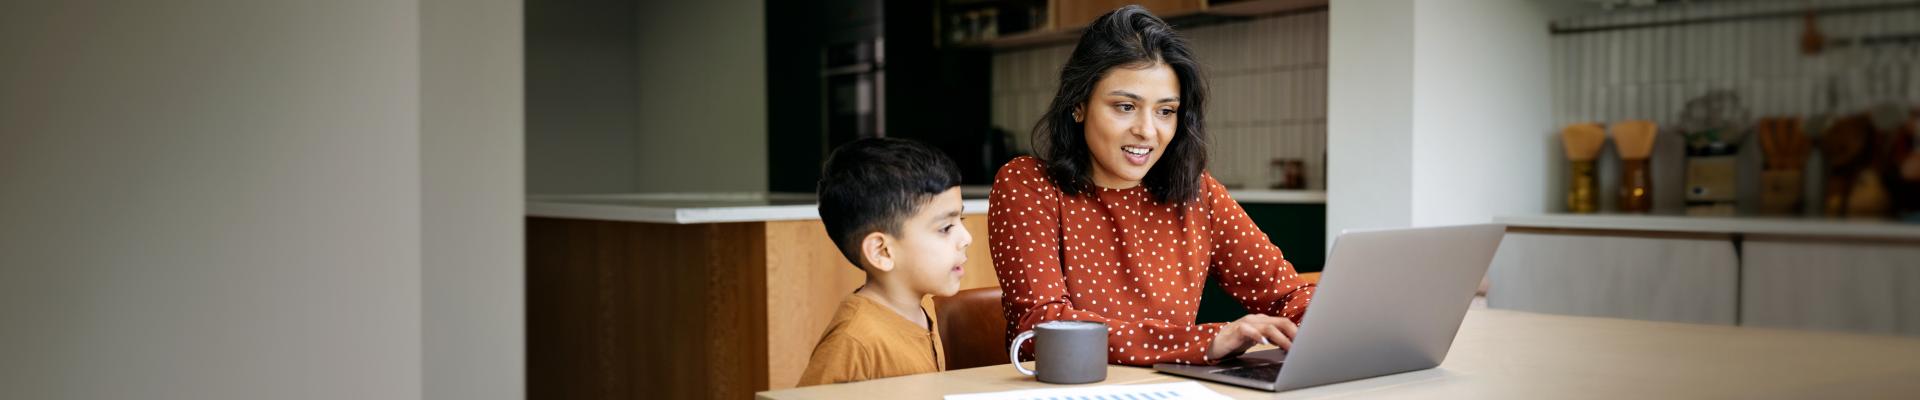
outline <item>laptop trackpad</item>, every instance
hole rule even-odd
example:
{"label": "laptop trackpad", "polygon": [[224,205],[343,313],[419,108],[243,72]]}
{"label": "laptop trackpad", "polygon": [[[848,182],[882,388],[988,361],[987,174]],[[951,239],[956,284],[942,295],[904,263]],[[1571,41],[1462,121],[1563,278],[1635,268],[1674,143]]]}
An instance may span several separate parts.
{"label": "laptop trackpad", "polygon": [[1284,362],[1274,362],[1221,369],[1213,371],[1211,373],[1260,381],[1271,382],[1276,380],[1279,370],[1284,366]]}
{"label": "laptop trackpad", "polygon": [[1209,373],[1231,376],[1259,381],[1273,381],[1277,376],[1279,370],[1283,365],[1287,352],[1278,348],[1247,353],[1233,359],[1223,361],[1215,366]]}

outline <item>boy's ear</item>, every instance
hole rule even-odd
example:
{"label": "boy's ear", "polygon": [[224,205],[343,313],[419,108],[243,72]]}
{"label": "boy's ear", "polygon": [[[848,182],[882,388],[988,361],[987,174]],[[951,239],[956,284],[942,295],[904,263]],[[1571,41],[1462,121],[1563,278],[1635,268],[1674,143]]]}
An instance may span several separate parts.
{"label": "boy's ear", "polygon": [[890,241],[886,234],[879,232],[871,232],[862,238],[860,245],[861,256],[866,259],[868,263],[878,270],[890,273],[894,266],[890,250]]}

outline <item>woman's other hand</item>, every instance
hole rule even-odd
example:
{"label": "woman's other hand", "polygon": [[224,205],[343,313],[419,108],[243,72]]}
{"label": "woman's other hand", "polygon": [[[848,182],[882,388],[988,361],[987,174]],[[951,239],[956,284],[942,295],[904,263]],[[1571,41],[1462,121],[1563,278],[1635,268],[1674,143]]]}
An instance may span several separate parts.
{"label": "woman's other hand", "polygon": [[1214,339],[1207,355],[1209,360],[1216,361],[1240,355],[1255,345],[1264,342],[1277,346],[1282,349],[1290,349],[1292,339],[1298,331],[1298,326],[1286,318],[1257,314],[1249,314],[1227,325],[1220,330]]}

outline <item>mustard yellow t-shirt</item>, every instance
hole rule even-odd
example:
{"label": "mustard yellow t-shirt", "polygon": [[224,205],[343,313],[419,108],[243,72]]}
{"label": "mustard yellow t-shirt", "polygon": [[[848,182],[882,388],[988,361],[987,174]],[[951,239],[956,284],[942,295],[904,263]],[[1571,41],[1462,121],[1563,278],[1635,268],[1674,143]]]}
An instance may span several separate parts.
{"label": "mustard yellow t-shirt", "polygon": [[[939,371],[944,370],[943,350],[937,331],[923,328],[865,296],[851,294],[841,302],[822,339],[816,346],[798,384],[802,386],[858,381]],[[937,326],[931,314],[922,309],[930,328]]]}

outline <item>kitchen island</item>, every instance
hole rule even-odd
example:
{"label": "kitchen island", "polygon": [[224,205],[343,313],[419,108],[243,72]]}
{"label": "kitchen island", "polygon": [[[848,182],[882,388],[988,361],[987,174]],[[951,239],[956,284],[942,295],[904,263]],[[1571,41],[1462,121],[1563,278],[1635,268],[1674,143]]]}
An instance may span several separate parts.
{"label": "kitchen island", "polygon": [[[757,391],[793,387],[840,300],[863,283],[864,275],[849,264],[828,240],[811,195],[743,194],[665,194],[532,196],[527,201],[528,397],[538,399],[621,398],[747,398]],[[986,200],[966,200],[964,223],[975,239],[964,267],[963,289],[996,285],[986,246]]]}
{"label": "kitchen island", "polygon": [[[527,199],[528,392],[530,398],[746,398],[759,391],[793,387],[840,300],[860,285],[865,275],[848,264],[827,238],[811,194],[724,193],[693,194],[534,195]],[[1320,237],[1324,192],[1290,191],[1233,191],[1259,220],[1264,206],[1304,215],[1282,214],[1293,234],[1270,231],[1283,245],[1301,248],[1295,257],[1319,262]],[[963,187],[964,224],[973,236],[961,288],[997,286],[987,247],[987,187]],[[1301,236],[1303,240],[1281,240],[1282,235]]]}

